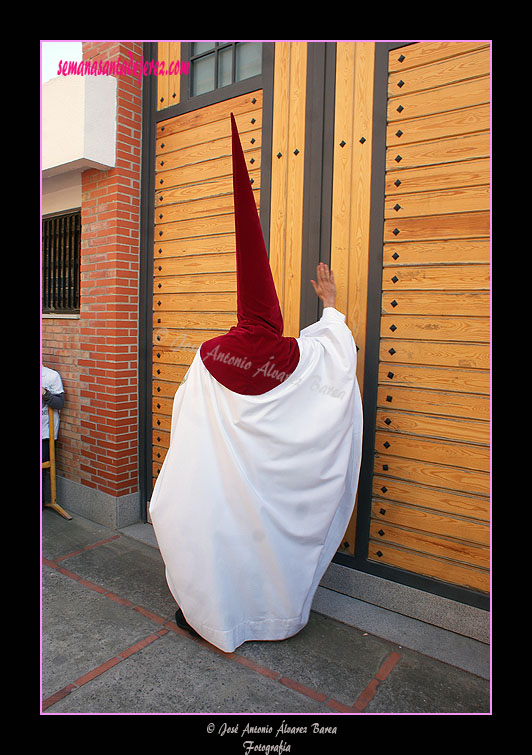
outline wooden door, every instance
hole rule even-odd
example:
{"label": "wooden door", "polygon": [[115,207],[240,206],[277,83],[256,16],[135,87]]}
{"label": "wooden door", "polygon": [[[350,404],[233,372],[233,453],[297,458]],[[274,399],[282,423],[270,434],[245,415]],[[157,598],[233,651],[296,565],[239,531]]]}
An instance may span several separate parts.
{"label": "wooden door", "polygon": [[234,113],[259,208],[261,166],[262,90],[186,113],[161,122],[157,126],[156,148],[153,304],[153,481],[157,477],[169,446],[173,397],[202,342],[225,332],[236,323],[236,280],[230,114]]}
{"label": "wooden door", "polygon": [[430,42],[408,45],[389,52],[386,151],[385,202],[377,408],[368,560],[481,592],[489,591],[490,445],[490,193],[490,49],[487,43]]}

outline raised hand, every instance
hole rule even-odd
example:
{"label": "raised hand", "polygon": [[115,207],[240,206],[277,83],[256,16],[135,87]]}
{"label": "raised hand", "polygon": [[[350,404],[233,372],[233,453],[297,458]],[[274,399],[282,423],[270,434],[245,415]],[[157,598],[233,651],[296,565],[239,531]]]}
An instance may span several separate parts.
{"label": "raised hand", "polygon": [[333,271],[324,263],[320,263],[317,267],[317,282],[311,279],[311,282],[317,295],[322,301],[324,307],[335,307],[336,301],[336,284],[335,284]]}

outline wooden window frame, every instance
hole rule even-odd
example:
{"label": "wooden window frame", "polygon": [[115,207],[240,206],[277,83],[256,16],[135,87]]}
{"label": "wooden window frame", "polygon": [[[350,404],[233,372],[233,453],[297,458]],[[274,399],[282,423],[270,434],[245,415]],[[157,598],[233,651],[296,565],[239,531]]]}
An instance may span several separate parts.
{"label": "wooden window frame", "polygon": [[[180,104],[159,112],[165,114],[165,119],[172,116],[188,110],[201,108],[219,102],[259,89],[264,89],[263,83],[273,64],[273,43],[266,43],[262,42],[262,68],[261,73],[243,80],[196,95],[190,94],[191,84],[191,74],[181,76],[180,83]],[[192,70],[192,62],[202,56],[192,56],[192,42],[181,42],[180,61],[189,62]],[[217,49],[226,49],[225,46]],[[167,111],[172,111],[170,116]]]}
{"label": "wooden window frame", "polygon": [[[213,42],[213,47],[207,50],[197,54],[193,54],[193,43],[182,43],[182,48],[181,59],[190,63],[190,75],[181,78],[182,90],[184,82],[187,91],[184,93],[187,99],[202,95],[195,95],[191,93],[194,81],[194,63],[212,55],[214,56],[214,85],[213,89],[201,94],[208,94],[219,89],[224,89],[235,84],[240,83],[240,81],[235,81],[237,46],[240,42]],[[231,50],[231,76],[232,80],[230,84],[219,86],[218,81],[220,53],[227,50]],[[261,73],[255,75],[261,75],[262,71],[262,62],[261,64]],[[262,43],[256,42],[255,44],[264,44]]]}

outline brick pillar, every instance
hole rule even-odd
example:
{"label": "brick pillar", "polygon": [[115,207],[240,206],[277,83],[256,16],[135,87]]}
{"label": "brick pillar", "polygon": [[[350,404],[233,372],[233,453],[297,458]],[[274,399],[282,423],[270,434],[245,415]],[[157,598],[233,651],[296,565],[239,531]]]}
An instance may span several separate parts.
{"label": "brick pillar", "polygon": [[[89,170],[82,173],[82,225],[80,345],[84,358],[79,360],[81,412],[81,484],[116,498],[138,492],[138,297],[141,145],[142,81],[124,72],[117,76],[117,126],[116,167],[107,171]],[[96,61],[142,59],[142,44],[134,42],[97,42],[83,43],[83,60]]]}

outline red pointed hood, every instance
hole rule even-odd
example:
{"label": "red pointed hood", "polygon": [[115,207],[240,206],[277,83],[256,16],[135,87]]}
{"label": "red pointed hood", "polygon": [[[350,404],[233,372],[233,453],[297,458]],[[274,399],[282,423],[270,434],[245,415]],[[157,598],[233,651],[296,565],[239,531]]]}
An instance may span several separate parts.
{"label": "red pointed hood", "polygon": [[201,347],[200,354],[205,366],[216,380],[229,389],[241,394],[258,395],[266,392],[275,387],[292,373],[299,361],[299,351],[296,339],[283,337],[283,320],[244,155],[234,117],[231,112],[234,205],[237,279],[237,324],[228,333],[205,342]]}

